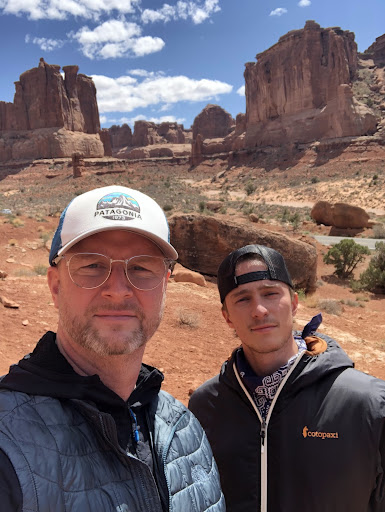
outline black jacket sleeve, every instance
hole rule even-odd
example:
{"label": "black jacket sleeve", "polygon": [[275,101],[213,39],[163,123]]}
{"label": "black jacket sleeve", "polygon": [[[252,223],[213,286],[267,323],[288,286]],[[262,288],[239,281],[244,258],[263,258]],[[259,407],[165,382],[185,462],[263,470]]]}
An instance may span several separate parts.
{"label": "black jacket sleeve", "polygon": [[1,449],[0,452],[0,509],[9,512],[22,512],[22,504],[23,504],[21,487],[14,469],[9,459]]}

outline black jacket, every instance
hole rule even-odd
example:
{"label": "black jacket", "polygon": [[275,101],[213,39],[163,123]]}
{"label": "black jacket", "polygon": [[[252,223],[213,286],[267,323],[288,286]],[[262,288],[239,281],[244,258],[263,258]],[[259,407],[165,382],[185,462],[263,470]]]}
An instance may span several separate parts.
{"label": "black jacket", "polygon": [[[234,364],[234,355],[222,366],[221,373],[198,388],[191,397],[189,407],[199,419],[209,438],[219,469],[228,512],[381,512],[385,512],[385,382],[353,369],[353,363],[335,341],[320,334],[312,343],[312,352],[304,352],[283,381],[271,406],[265,425],[261,425],[261,417],[251,397],[241,382]],[[319,344],[324,344],[322,351],[316,349]]]}

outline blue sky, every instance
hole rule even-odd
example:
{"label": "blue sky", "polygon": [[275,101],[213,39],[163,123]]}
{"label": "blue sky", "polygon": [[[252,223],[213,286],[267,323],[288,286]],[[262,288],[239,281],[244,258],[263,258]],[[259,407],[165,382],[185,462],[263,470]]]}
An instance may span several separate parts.
{"label": "blue sky", "polygon": [[363,51],[385,32],[385,0],[263,0],[168,0],[168,4],[160,0],[0,0],[0,26],[1,66],[0,100],[13,101],[14,83],[23,71],[37,66],[41,56],[48,63],[62,66],[77,64],[80,72],[93,77],[96,84],[102,127],[126,122],[132,126],[137,118],[156,122],[177,121],[188,128],[198,113],[209,103],[219,104],[235,117],[240,112],[245,112],[244,81],[244,64],[277,42],[279,37],[291,30],[304,27],[306,20],[313,19],[323,27],[337,26],[355,33],[359,51]]}

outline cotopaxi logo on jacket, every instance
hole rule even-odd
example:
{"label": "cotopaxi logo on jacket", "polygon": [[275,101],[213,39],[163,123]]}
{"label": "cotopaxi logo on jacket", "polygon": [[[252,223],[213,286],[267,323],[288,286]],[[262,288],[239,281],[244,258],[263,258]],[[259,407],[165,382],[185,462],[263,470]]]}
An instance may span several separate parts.
{"label": "cotopaxi logo on jacket", "polygon": [[310,431],[306,425],[302,430],[302,434],[304,438],[313,437],[311,438],[332,439],[337,439],[340,437],[339,436],[338,432],[326,432],[314,431]]}
{"label": "cotopaxi logo on jacket", "polygon": [[124,220],[141,219],[139,203],[132,197],[127,194],[120,192],[112,192],[102,197],[97,204],[94,216],[101,216],[106,219],[115,220]]}

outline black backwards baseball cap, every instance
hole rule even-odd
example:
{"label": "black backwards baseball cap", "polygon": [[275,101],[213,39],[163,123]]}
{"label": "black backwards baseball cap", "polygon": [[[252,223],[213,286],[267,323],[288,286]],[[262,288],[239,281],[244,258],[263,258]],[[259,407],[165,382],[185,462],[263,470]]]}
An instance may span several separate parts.
{"label": "black backwards baseball cap", "polygon": [[[232,252],[223,260],[218,269],[217,278],[217,284],[222,304],[228,293],[242,284],[254,281],[263,280],[276,280],[284,283],[293,288],[293,285],[283,257],[279,252],[271,248],[261,245],[254,244],[245,246]],[[266,265],[267,269],[262,271],[251,272],[237,276],[235,275],[236,265],[240,257],[247,254],[258,254]]]}

